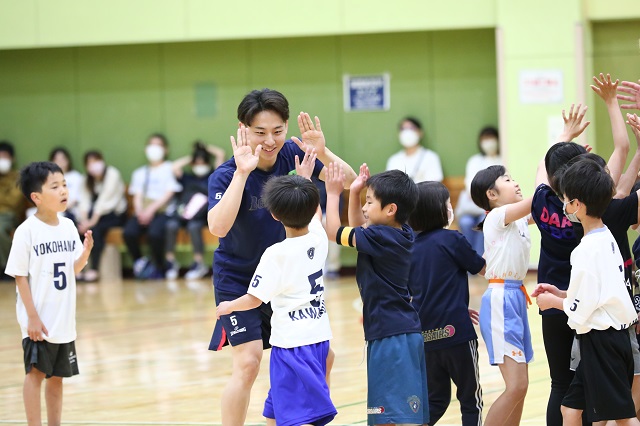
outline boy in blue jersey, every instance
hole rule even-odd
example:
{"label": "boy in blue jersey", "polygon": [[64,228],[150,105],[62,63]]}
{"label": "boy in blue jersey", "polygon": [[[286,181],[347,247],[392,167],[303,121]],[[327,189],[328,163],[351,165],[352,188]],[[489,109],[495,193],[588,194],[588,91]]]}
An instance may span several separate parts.
{"label": "boy in blue jersey", "polygon": [[[251,278],[266,248],[285,239],[285,231],[282,225],[274,219],[266,208],[261,197],[264,184],[270,177],[285,175],[296,168],[296,157],[301,158],[307,148],[315,148],[318,158],[312,175],[324,179],[324,163],[337,162],[343,166],[350,183],[355,177],[355,172],[327,148],[318,117],[313,122],[307,113],[299,113],[298,120],[302,139],[286,140],[289,114],[288,100],[280,93],[269,89],[253,91],[246,95],[238,107],[238,124],[237,139],[231,138],[234,157],[216,169],[210,177],[208,186],[209,208],[207,219],[210,232],[220,238],[213,262],[213,278],[216,303],[233,300],[247,293]],[[209,348],[217,351],[227,344],[231,344],[233,361],[232,374],[221,399],[223,425],[244,425],[252,386],[258,374],[263,349],[269,347],[271,307],[264,303],[259,308],[221,316],[216,324]]]}
{"label": "boy in blue jersey", "polygon": [[[418,192],[416,186],[406,173],[398,170],[391,170],[370,177],[369,170],[366,164],[361,165],[359,175],[350,187],[349,214],[349,227],[341,227],[339,212],[339,196],[344,185],[345,177],[338,164],[331,164],[329,168],[327,186],[327,233],[330,240],[335,240],[339,244],[354,247],[358,250],[356,278],[363,303],[363,314],[365,338],[367,342],[367,365],[368,393],[367,404],[368,424],[425,424],[429,422],[427,380],[421,324],[417,313],[411,304],[411,297],[408,286],[414,235],[413,230],[406,223],[411,213],[415,209]],[[361,207],[360,192],[366,187],[366,204]]]}

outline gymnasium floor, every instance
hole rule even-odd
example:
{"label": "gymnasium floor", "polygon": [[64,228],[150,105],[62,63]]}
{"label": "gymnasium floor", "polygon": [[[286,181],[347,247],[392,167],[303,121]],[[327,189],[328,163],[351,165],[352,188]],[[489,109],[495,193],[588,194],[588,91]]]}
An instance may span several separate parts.
{"label": "gymnasium floor", "polygon": [[[79,285],[77,315],[78,331],[77,348],[81,375],[65,380],[63,411],[63,424],[74,425],[220,425],[220,395],[232,369],[229,351],[211,352],[206,349],[216,317],[210,279],[200,281],[112,281]],[[363,333],[359,320],[359,297],[353,276],[326,282],[326,296],[334,337],[331,344],[337,355],[332,375],[332,397],[339,413],[332,424],[366,424],[366,378]],[[23,367],[20,331],[15,316],[15,284],[2,282],[0,289],[0,424],[26,424],[22,400]],[[549,386],[548,372],[541,336],[540,318],[534,305],[529,312],[535,355],[529,371],[530,385],[525,404],[522,425],[543,425]],[[480,367],[486,412],[503,387],[498,368],[489,366],[484,345],[480,338]],[[264,424],[261,412],[263,399],[268,388],[269,351],[263,356],[261,372],[253,389],[247,424]],[[473,277],[471,284],[471,306],[477,309],[487,281]],[[458,406],[455,399],[438,425],[461,424]],[[530,275],[526,283],[530,292],[535,284],[535,275]]]}

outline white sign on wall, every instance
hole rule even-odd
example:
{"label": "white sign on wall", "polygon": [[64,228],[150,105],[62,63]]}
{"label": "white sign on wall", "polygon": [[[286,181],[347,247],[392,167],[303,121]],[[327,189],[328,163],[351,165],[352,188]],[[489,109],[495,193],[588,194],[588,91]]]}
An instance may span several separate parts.
{"label": "white sign on wall", "polygon": [[521,104],[551,104],[563,102],[563,72],[560,70],[521,70],[519,76],[519,95]]}
{"label": "white sign on wall", "polygon": [[385,111],[390,109],[390,76],[387,72],[379,75],[353,76],[346,74],[343,77],[343,87],[344,107],[345,111]]}

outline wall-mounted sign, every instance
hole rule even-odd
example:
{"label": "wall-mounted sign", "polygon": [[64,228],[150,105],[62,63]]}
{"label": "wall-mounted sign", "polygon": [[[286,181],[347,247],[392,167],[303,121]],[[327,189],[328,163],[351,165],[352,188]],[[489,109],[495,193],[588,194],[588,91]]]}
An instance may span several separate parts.
{"label": "wall-mounted sign", "polygon": [[563,102],[563,72],[560,70],[521,70],[519,76],[519,92],[520,102],[524,104],[550,104]]}
{"label": "wall-mounted sign", "polygon": [[362,76],[343,75],[343,84],[344,106],[345,111],[385,111],[390,109],[390,76],[387,72],[383,74]]}

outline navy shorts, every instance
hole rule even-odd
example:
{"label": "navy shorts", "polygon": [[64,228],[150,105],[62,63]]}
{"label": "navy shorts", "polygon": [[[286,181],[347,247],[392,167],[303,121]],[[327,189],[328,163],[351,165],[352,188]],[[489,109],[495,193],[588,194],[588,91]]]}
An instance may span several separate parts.
{"label": "navy shorts", "polygon": [[367,371],[368,391],[367,404],[368,424],[429,424],[429,405],[427,383],[427,375],[424,350],[423,337],[421,333],[411,333],[392,336],[368,342],[367,357]]}
{"label": "navy shorts", "polygon": [[25,373],[28,374],[34,367],[45,374],[47,379],[53,376],[60,377],[69,377],[79,374],[74,340],[73,342],[61,344],[56,344],[45,341],[34,341],[27,337],[22,340],[22,344],[24,353],[24,359]]}
{"label": "navy shorts", "polygon": [[[263,344],[263,349],[267,349],[271,347],[269,343],[271,332],[271,327],[270,322],[272,314],[271,304],[263,304],[259,307],[251,310],[234,312],[229,315],[223,315],[216,323],[210,343],[209,350],[218,351],[228,344],[235,346],[252,341],[262,340]],[[215,291],[216,300],[216,304],[225,301],[235,300],[242,295],[221,292]]]}
{"label": "navy shorts", "polygon": [[304,424],[311,424],[317,426],[324,426],[334,419],[337,411],[331,400],[326,378],[329,341],[292,348],[285,348],[273,347],[271,351],[270,364],[270,376],[271,388],[265,402],[263,414],[266,418],[276,419],[278,426],[290,426]]}

